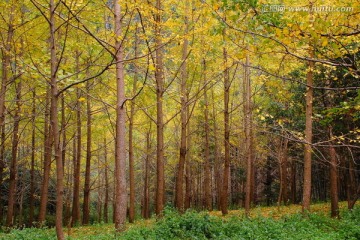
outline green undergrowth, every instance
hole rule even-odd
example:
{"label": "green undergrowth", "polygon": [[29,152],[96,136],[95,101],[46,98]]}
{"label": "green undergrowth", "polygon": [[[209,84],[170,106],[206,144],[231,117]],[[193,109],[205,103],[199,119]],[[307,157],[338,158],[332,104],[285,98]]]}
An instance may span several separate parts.
{"label": "green undergrowth", "polygon": [[[158,221],[152,220],[140,220],[136,223],[132,225],[128,224],[128,228],[124,233],[116,234],[112,224],[97,224],[89,226],[74,228],[67,232],[67,239],[82,239],[87,240],[94,239],[127,239],[131,240],[150,239],[182,239],[271,239],[360,239],[360,207],[356,206],[352,211],[342,210],[340,219],[331,219],[323,212],[310,213],[306,219],[300,213],[290,214],[285,214],[278,218],[259,216],[248,218],[239,215],[235,216],[223,217],[210,215],[206,212],[199,212],[189,211],[181,215],[172,209],[168,208],[164,211],[164,217]],[[31,229],[13,230],[9,233],[0,233],[0,239],[54,239],[56,238],[54,229],[45,229],[29,228]]]}

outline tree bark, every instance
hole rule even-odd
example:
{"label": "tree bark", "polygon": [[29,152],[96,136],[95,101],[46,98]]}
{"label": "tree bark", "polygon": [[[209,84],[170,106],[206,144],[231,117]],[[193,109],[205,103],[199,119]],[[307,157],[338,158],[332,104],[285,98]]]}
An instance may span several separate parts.
{"label": "tree bark", "polygon": [[[304,173],[303,194],[303,198],[302,209],[303,213],[304,213],[310,210],[311,198],[311,180],[312,176],[311,172],[312,158],[312,125],[313,103],[313,74],[314,62],[308,61],[308,67],[309,67],[306,78],[306,86],[307,84],[306,93],[306,109],[305,118],[306,116],[305,125],[305,135],[304,158]],[[314,50],[310,50],[310,57],[313,58],[314,56]]]}
{"label": "tree bark", "polygon": [[205,134],[204,159],[204,199],[204,205],[207,210],[210,211],[212,210],[212,202],[211,181],[211,176],[210,149],[210,145],[209,134],[210,130],[209,125],[210,125],[209,120],[209,106],[207,92],[208,90],[206,84],[207,84],[206,71],[206,61],[207,60],[203,59],[204,83],[205,84],[204,91],[204,102],[205,106],[204,113],[204,130]]}
{"label": "tree bark", "polygon": [[[133,223],[135,219],[135,176],[134,161],[133,138],[133,134],[135,110],[135,99],[132,99],[130,106],[129,127],[129,180],[130,188],[129,211],[129,223]],[[138,68],[135,64],[134,75],[133,86],[132,93],[135,97],[137,90],[138,72]],[[134,58],[136,59],[138,56],[138,27],[136,27],[135,33],[134,50],[135,54]]]}
{"label": "tree bark", "polygon": [[223,215],[226,215],[228,212],[228,196],[229,190],[230,168],[230,126],[229,115],[230,117],[229,108],[230,85],[229,71],[228,64],[228,56],[226,48],[224,46],[223,50],[224,64],[224,118],[224,150],[225,154],[224,159],[223,185],[221,196],[221,210]]}
{"label": "tree bark", "polygon": [[104,222],[107,223],[108,223],[108,211],[109,193],[109,187],[108,170],[108,162],[107,157],[108,159],[107,152],[107,148],[106,137],[104,137],[104,155],[105,173],[105,191],[104,208]]}
{"label": "tree bark", "polygon": [[184,172],[186,159],[187,149],[187,141],[186,143],[187,135],[187,120],[189,116],[187,116],[187,76],[188,78],[187,69],[187,65],[186,60],[188,53],[188,41],[187,37],[188,29],[188,5],[189,5],[188,1],[185,1],[184,24],[185,29],[184,33],[182,51],[182,58],[181,73],[180,80],[181,78],[180,87],[180,95],[181,113],[180,111],[181,126],[180,143],[179,160],[177,170],[176,182],[175,201],[175,205],[179,212],[184,212]]}
{"label": "tree bark", "polygon": [[51,89],[48,89],[47,91],[45,107],[44,128],[44,154],[43,173],[43,177],[41,187],[40,206],[38,220],[40,224],[44,223],[46,215],[47,210],[48,194],[49,183],[51,167],[51,153],[53,136],[50,133],[50,127],[49,118],[50,114],[49,109],[50,111],[49,105],[50,103]]}
{"label": "tree bark", "polygon": [[[334,146],[330,145],[329,148],[330,168],[330,187],[331,207],[331,217],[339,217],[338,193],[338,187],[337,182],[338,180],[336,152]],[[331,142],[332,140],[333,136],[332,129],[331,125],[328,129],[329,133],[329,138]]]}
{"label": "tree bark", "polygon": [[31,159],[30,180],[30,186],[29,203],[30,207],[29,208],[29,220],[28,225],[31,226],[33,225],[34,217],[34,211],[35,205],[34,207],[35,201],[35,154],[36,148],[35,150],[36,144],[35,132],[36,130],[35,120],[36,112],[36,92],[35,88],[33,88],[32,93],[32,114],[31,121],[32,125],[31,142]]}
{"label": "tree bark", "polygon": [[121,231],[125,230],[126,215],[127,207],[127,195],[126,172],[126,145],[125,141],[126,137],[125,130],[126,127],[125,94],[124,68],[123,63],[123,48],[121,39],[122,35],[121,18],[121,10],[119,1],[115,1],[114,11],[115,17],[115,46],[116,52],[115,56],[116,60],[116,72],[117,94],[116,117],[115,162],[115,200],[116,204],[115,213],[115,225],[116,231]]}
{"label": "tree bark", "polygon": [[6,225],[9,227],[13,226],[14,222],[14,210],[16,199],[17,172],[17,164],[19,137],[18,133],[19,133],[20,114],[21,108],[21,82],[15,84],[16,97],[15,95],[16,109],[14,115],[14,119],[12,143],[12,157],[10,165],[9,191],[8,196],[8,209],[6,221]]}
{"label": "tree bark", "polygon": [[[77,88],[77,93],[76,114],[77,117],[76,122],[76,135],[77,143],[76,156],[74,164],[74,177],[73,194],[72,215],[72,219],[71,226],[73,226],[79,223],[80,219],[80,176],[81,156],[82,142],[81,113],[81,103],[79,100],[81,97],[81,90]],[[78,53],[77,55],[77,67],[78,65]]]}
{"label": "tree bark", "polygon": [[57,178],[56,187],[56,214],[55,221],[57,238],[60,240],[64,239],[62,220],[63,210],[63,195],[64,191],[63,182],[63,178],[62,151],[60,141],[59,129],[58,122],[58,98],[57,75],[57,71],[59,62],[57,62],[56,54],[55,33],[56,30],[55,25],[55,15],[56,5],[53,0],[50,0],[50,15],[49,19],[50,31],[50,54],[51,76],[50,80],[51,90],[50,122],[51,135],[53,136],[54,142],[54,149],[56,165],[56,180]]}
{"label": "tree bark", "polygon": [[250,213],[251,202],[253,193],[253,173],[254,175],[253,166],[253,157],[252,148],[253,150],[252,141],[252,121],[251,98],[251,88],[250,75],[250,71],[249,66],[250,68],[249,57],[247,53],[246,58],[244,73],[244,92],[243,90],[244,98],[244,109],[245,119],[244,123],[245,133],[245,145],[246,167],[246,176],[245,199],[245,211],[247,217]]}
{"label": "tree bark", "polygon": [[[216,112],[215,101],[213,101],[212,107],[212,111],[214,138],[214,162],[215,172],[214,172],[216,191],[216,197],[217,209],[221,211],[221,190],[222,182],[221,171],[222,167],[221,160],[219,156],[218,136],[217,133],[217,125]],[[215,97],[214,92],[214,88],[212,88],[212,99],[216,98]]]}
{"label": "tree bark", "polygon": [[279,151],[279,157],[280,185],[280,189],[278,199],[278,206],[282,205],[280,204],[282,200],[285,206],[286,205],[288,200],[287,181],[287,165],[288,159],[287,155],[288,145],[288,140],[285,136],[285,138],[281,139],[278,151]]}
{"label": "tree bark", "polygon": [[146,154],[144,168],[144,180],[143,199],[143,209],[142,213],[143,218],[147,219],[150,218],[150,200],[149,181],[149,176],[151,153],[151,124],[148,131],[148,133],[146,135]]}
{"label": "tree bark", "polygon": [[90,191],[91,191],[90,187],[91,175],[90,177],[91,166],[92,150],[91,146],[92,140],[92,126],[91,128],[92,122],[90,98],[89,90],[90,92],[90,82],[88,81],[86,85],[87,95],[87,141],[86,160],[85,181],[84,189],[84,193],[83,214],[83,224],[87,225],[88,223],[89,225],[90,211]]}
{"label": "tree bark", "polygon": [[[184,208],[187,209],[191,208],[191,206],[193,203],[193,198],[194,200],[193,193],[193,187],[192,170],[192,166],[190,154],[186,154],[186,164],[185,168],[186,174],[185,179],[186,185],[185,189],[185,193]],[[190,123],[190,119],[188,119],[187,128],[187,140],[188,152],[190,152],[191,140],[190,127],[191,127]],[[188,111],[187,115],[190,116],[190,110],[188,106],[187,111]]]}
{"label": "tree bark", "polygon": [[156,195],[156,213],[158,216],[162,216],[162,212],[164,208],[165,198],[165,189],[164,166],[164,131],[163,108],[164,80],[164,75],[163,56],[161,36],[161,23],[162,25],[161,17],[162,5],[161,0],[156,0],[155,28],[155,53],[156,57],[155,66],[156,96],[157,102],[157,160],[156,170],[157,174]]}

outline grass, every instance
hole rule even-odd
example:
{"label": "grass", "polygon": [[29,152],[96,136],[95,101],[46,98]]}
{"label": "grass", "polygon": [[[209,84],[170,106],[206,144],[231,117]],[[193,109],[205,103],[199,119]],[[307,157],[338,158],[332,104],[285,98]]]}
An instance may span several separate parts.
{"label": "grass", "polygon": [[[189,211],[182,215],[171,209],[166,209],[164,213],[164,218],[157,221],[155,219],[145,220],[138,220],[133,224],[127,224],[127,228],[125,232],[116,234],[114,228],[114,224],[97,224],[69,229],[63,228],[68,239],[100,240],[104,239],[132,239],[136,240],[141,239],[360,239],[360,207],[358,204],[353,211],[346,210],[346,202],[340,202],[341,215],[341,219],[331,219],[329,216],[330,208],[329,203],[312,204],[311,209],[311,213],[308,218],[303,218],[301,214],[301,206],[297,205],[293,205],[276,207],[257,207],[251,210],[251,218],[245,218],[243,209],[239,210],[231,210],[227,216],[222,216],[220,211],[206,212],[199,212]],[[11,230],[10,233],[0,233],[0,240],[11,239],[37,239],[41,240],[50,239],[56,239],[55,229],[39,228],[28,228],[20,230]]]}

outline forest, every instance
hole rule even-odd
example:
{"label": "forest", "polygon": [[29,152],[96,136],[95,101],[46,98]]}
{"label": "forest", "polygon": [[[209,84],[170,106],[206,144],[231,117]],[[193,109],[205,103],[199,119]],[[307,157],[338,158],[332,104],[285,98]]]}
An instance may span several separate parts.
{"label": "forest", "polygon": [[[360,208],[357,203],[360,193],[360,2],[345,0],[274,1],[269,0],[7,0],[0,2],[1,85],[0,90],[0,239],[76,239],[76,229],[84,229],[85,239],[186,239],[314,239],[309,234],[328,236],[320,239],[360,239]],[[296,229],[301,225],[298,236],[285,228],[286,224]],[[102,238],[95,235],[108,231]]]}

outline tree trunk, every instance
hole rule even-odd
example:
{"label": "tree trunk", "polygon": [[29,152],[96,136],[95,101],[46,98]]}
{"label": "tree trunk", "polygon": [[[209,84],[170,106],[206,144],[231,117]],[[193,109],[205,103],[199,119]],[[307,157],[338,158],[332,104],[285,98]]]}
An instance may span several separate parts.
{"label": "tree trunk", "polygon": [[[339,217],[338,194],[338,187],[337,183],[338,179],[337,174],[337,165],[336,152],[334,146],[330,145],[329,147],[330,167],[330,187],[331,207],[331,217]],[[332,130],[332,126],[328,128],[329,133],[329,137],[330,141],[332,141],[333,135]]]}
{"label": "tree trunk", "polygon": [[51,86],[51,96],[50,119],[50,123],[51,134],[54,140],[54,149],[56,165],[56,176],[57,180],[56,185],[56,218],[55,220],[57,237],[59,240],[63,240],[64,238],[62,222],[63,208],[63,170],[60,139],[58,121],[58,99],[57,76],[58,63],[56,57],[55,32],[55,11],[57,6],[54,2],[54,0],[50,0],[50,16],[49,20],[50,30],[50,50],[51,58],[50,56],[51,72],[50,84]]}
{"label": "tree trunk", "polygon": [[155,68],[156,93],[157,103],[157,165],[156,170],[157,174],[156,195],[156,215],[161,216],[164,208],[165,198],[165,189],[164,166],[164,131],[163,108],[164,80],[163,52],[162,48],[161,33],[161,15],[162,7],[161,0],[156,0],[155,28],[155,51],[156,57]]}
{"label": "tree trunk", "polygon": [[288,144],[288,140],[286,137],[281,140],[280,141],[279,150],[278,148],[279,154],[279,158],[280,184],[280,190],[278,198],[278,206],[282,205],[280,204],[282,200],[285,206],[286,205],[288,200],[287,181],[287,159]]}
{"label": "tree trunk", "polygon": [[181,73],[180,80],[181,78],[180,87],[180,96],[181,110],[180,114],[181,124],[180,146],[179,157],[176,180],[175,203],[176,208],[181,212],[185,211],[184,210],[184,188],[183,190],[184,182],[184,172],[186,159],[187,149],[187,141],[186,143],[187,135],[187,120],[189,116],[187,116],[187,76],[188,78],[186,60],[188,53],[188,41],[187,37],[188,29],[188,19],[187,15],[188,11],[188,6],[189,4],[187,0],[185,1],[184,24],[185,29],[184,34],[182,52],[182,58]]}
{"label": "tree trunk", "polygon": [[14,122],[12,142],[12,157],[10,165],[9,191],[8,196],[8,209],[6,221],[6,225],[9,227],[13,226],[14,222],[14,210],[16,198],[17,173],[17,158],[19,139],[19,134],[18,136],[20,119],[21,103],[21,81],[15,85],[16,97],[15,95],[16,109],[14,115]]}
{"label": "tree trunk", "polygon": [[121,10],[119,1],[115,1],[114,11],[115,17],[115,35],[116,39],[115,43],[116,55],[115,53],[116,63],[116,72],[117,94],[116,117],[115,162],[115,200],[116,204],[115,215],[115,225],[116,231],[121,231],[125,230],[126,215],[127,207],[127,195],[126,172],[126,148],[125,141],[126,137],[125,130],[126,126],[125,95],[125,85],[124,76],[123,55],[123,48],[121,39],[122,35],[121,20]]}
{"label": "tree trunk", "polygon": [[[79,100],[81,97],[81,90],[77,88],[77,93],[76,114],[77,118],[76,123],[76,135],[77,143],[76,156],[74,164],[74,177],[73,194],[72,215],[72,219],[71,226],[73,226],[79,223],[80,219],[80,176],[81,154],[82,144],[81,137],[82,139],[81,117],[81,103]],[[76,62],[78,67],[78,59],[79,57],[77,53],[77,58]]]}
{"label": "tree trunk", "polygon": [[296,204],[297,203],[296,192],[297,194],[296,185],[296,163],[294,159],[291,162],[291,172],[290,176],[291,180],[291,202],[292,204]]}
{"label": "tree trunk", "polygon": [[108,211],[109,193],[109,187],[108,170],[108,166],[107,153],[107,149],[106,136],[104,139],[104,155],[105,173],[105,191],[104,208],[104,219],[105,223],[108,223]]}
{"label": "tree trunk", "polygon": [[91,111],[90,96],[90,83],[88,80],[86,88],[87,92],[87,140],[86,161],[85,180],[84,193],[83,214],[83,224],[87,225],[88,223],[89,225],[90,209],[90,184],[91,178],[90,180],[91,163],[92,151],[91,147],[92,139],[92,127],[91,129],[92,121]]}
{"label": "tree trunk", "polygon": [[[305,136],[304,159],[304,173],[303,194],[303,198],[302,209],[303,213],[310,210],[311,196],[311,181],[312,175],[311,177],[312,153],[312,125],[313,103],[313,74],[314,62],[310,61],[308,62],[309,69],[307,73],[306,82],[307,87],[306,90],[306,109],[305,118],[306,116],[305,125]],[[313,58],[314,56],[314,51],[310,49],[310,57]]]}
{"label": "tree trunk", "polygon": [[147,219],[150,218],[150,202],[149,183],[149,176],[151,153],[151,124],[148,131],[148,132],[146,136],[146,154],[144,168],[145,175],[144,176],[144,183],[143,202],[143,215],[142,213],[143,218]]}
{"label": "tree trunk", "polygon": [[245,133],[245,145],[246,167],[246,176],[245,199],[245,211],[247,217],[250,213],[251,202],[253,193],[253,173],[254,175],[253,168],[253,159],[252,154],[253,156],[252,149],[253,149],[252,142],[252,123],[251,96],[250,70],[249,57],[247,53],[246,58],[244,73],[244,92],[243,90],[244,98],[244,109],[245,119],[244,123]]}
{"label": "tree trunk", "polygon": [[348,209],[352,209],[354,206],[357,200],[359,193],[360,189],[360,185],[356,191],[356,182],[355,171],[354,160],[352,159],[348,159],[348,175],[347,180],[348,198]]}
{"label": "tree trunk", "polygon": [[49,183],[51,167],[51,153],[53,137],[50,133],[50,129],[49,116],[50,115],[49,108],[50,101],[51,89],[48,89],[47,91],[45,107],[44,130],[44,152],[43,177],[41,187],[40,205],[39,214],[38,220],[40,224],[44,223],[46,215],[47,210],[48,194]]}
{"label": "tree trunk", "polygon": [[229,123],[230,125],[229,116],[230,116],[229,111],[230,83],[227,52],[226,48],[224,46],[223,50],[224,64],[224,120],[224,150],[225,154],[224,161],[223,184],[221,196],[221,206],[222,214],[224,215],[228,213],[228,201],[230,170],[230,128]]}
{"label": "tree trunk", "polygon": [[212,203],[211,184],[211,174],[210,157],[210,153],[209,132],[210,132],[209,125],[209,111],[208,107],[209,107],[207,92],[207,88],[206,83],[207,85],[206,70],[206,63],[205,59],[203,59],[204,83],[205,84],[204,91],[204,105],[205,103],[204,115],[205,119],[204,124],[205,138],[204,155],[205,153],[204,160],[204,205],[207,210],[210,211],[212,210]]}
{"label": "tree trunk", "polygon": [[[217,125],[216,114],[215,101],[213,101],[212,108],[213,125],[214,137],[214,161],[215,173],[214,173],[216,189],[216,197],[217,209],[221,211],[221,188],[222,184],[221,171],[222,167],[221,160],[219,156],[218,136],[217,133]],[[215,97],[214,92],[214,88],[212,88],[212,99],[216,98]]]}
{"label": "tree trunk", "polygon": [[[190,156],[192,156],[190,154],[186,154],[186,163],[185,169],[186,173],[185,180],[186,184],[185,195],[184,208],[187,209],[191,208],[191,206],[193,199],[193,188],[192,169],[192,165]],[[190,152],[191,142],[190,119],[188,119],[187,128],[187,139],[188,153]],[[190,110],[188,106],[187,111],[188,111],[187,115],[190,116]]]}
{"label": "tree trunk", "polygon": [[29,208],[29,219],[28,226],[32,226],[33,224],[34,218],[34,214],[35,194],[35,154],[36,148],[35,150],[36,144],[35,132],[36,130],[35,120],[36,112],[36,95],[35,88],[33,88],[32,93],[32,101],[33,99],[32,106],[32,114],[31,121],[32,125],[31,144],[31,159],[30,180],[30,186],[29,203],[30,207]]}
{"label": "tree trunk", "polygon": [[[129,211],[129,223],[133,223],[135,219],[135,175],[134,162],[133,139],[133,128],[134,124],[135,108],[135,99],[132,99],[130,106],[129,127],[129,180],[130,188]],[[137,90],[138,72],[138,68],[135,64],[134,77],[132,93],[135,97]],[[136,59],[138,56],[138,26],[135,31],[135,42],[134,40],[135,45],[134,48],[135,54],[134,58]]]}

